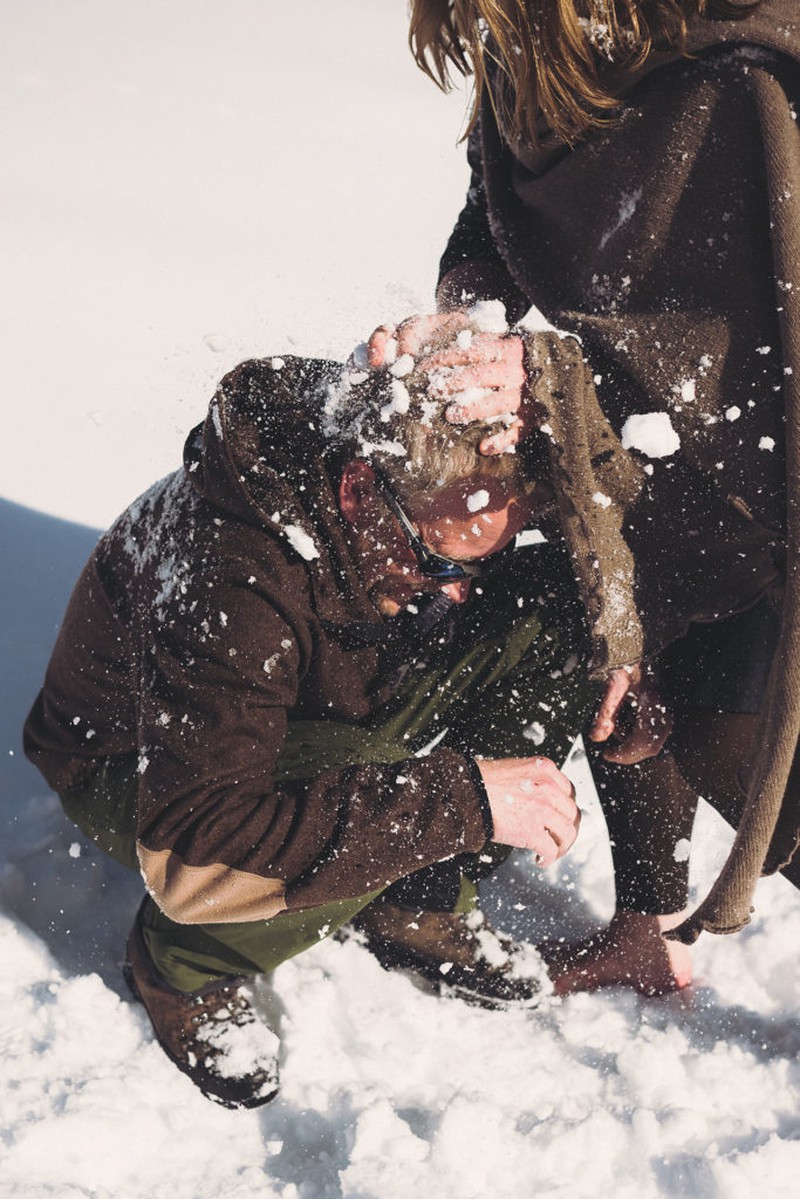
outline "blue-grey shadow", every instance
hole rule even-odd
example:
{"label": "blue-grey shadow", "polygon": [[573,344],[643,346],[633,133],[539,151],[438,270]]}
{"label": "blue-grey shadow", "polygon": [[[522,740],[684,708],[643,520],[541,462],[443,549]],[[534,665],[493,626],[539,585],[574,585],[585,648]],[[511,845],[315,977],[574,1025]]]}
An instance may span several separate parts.
{"label": "blue-grey shadow", "polygon": [[62,814],[59,801],[23,753],[21,727],[39,689],[72,587],[98,538],[98,531],[0,499],[0,663],[0,909],[19,919],[42,937],[63,969],[70,973],[96,972],[117,989],[118,964],[124,953],[124,930],[141,889],[139,880],[94,849]]}

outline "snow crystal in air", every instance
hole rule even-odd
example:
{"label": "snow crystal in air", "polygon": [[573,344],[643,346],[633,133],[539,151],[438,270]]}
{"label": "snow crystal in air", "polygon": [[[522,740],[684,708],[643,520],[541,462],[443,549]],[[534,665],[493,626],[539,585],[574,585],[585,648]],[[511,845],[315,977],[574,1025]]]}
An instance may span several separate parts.
{"label": "snow crystal in air", "polygon": [[81,854],[81,845],[77,842],[72,842],[69,847],[68,852],[70,857],[74,859],[79,858]]}
{"label": "snow crystal in air", "polygon": [[725,411],[725,417],[728,421],[732,422],[738,419],[741,415],[741,410],[737,405],[733,405]]}
{"label": "snow crystal in air", "polygon": [[652,458],[668,457],[680,448],[680,439],[673,427],[668,413],[663,412],[630,415],[622,427],[622,446],[626,449],[634,449]]}
{"label": "snow crystal in air", "polygon": [[479,511],[487,506],[490,498],[488,493],[485,489],[481,489],[468,496],[466,501],[468,510],[472,513]]}
{"label": "snow crystal in air", "polygon": [[318,558],[320,555],[312,539],[303,529],[296,525],[287,525],[282,529],[293,549],[303,558],[308,561]]}
{"label": "snow crystal in air", "polygon": [[768,436],[763,436],[759,442],[759,449],[769,451],[773,451],[775,446],[775,442],[773,438]]}

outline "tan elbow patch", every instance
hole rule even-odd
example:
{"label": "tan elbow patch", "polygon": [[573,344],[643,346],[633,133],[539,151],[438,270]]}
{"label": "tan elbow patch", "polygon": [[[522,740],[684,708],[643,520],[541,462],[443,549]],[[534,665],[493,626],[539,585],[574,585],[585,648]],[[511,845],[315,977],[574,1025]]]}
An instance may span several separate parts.
{"label": "tan elbow patch", "polygon": [[280,880],[262,877],[218,863],[201,866],[189,866],[171,850],[151,851],[137,844],[139,864],[148,889],[165,915],[178,924],[204,924],[253,921],[270,919],[286,908],[284,883]]}

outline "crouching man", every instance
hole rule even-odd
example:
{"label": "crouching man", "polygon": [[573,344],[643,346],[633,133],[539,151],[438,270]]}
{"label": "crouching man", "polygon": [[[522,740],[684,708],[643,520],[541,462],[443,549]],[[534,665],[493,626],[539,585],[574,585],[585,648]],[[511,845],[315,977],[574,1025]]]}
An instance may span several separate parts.
{"label": "crouching man", "polygon": [[126,975],[168,1056],[211,1098],[230,1107],[256,1107],[277,1093],[277,1038],[257,1020],[247,982],[352,921],[384,967],[412,969],[440,992],[493,1006],[535,1003],[544,972],[534,950],[490,929],[476,908],[476,884],[513,846],[530,849],[545,866],[569,850],[579,826],[573,788],[559,768],[593,701],[579,662],[585,641],[584,618],[562,550],[545,544],[515,551],[515,535],[538,520],[545,498],[524,453],[488,458],[477,453],[486,425],[455,430],[419,383],[396,368],[366,378],[333,363],[275,358],[245,363],[223,379],[204,422],[188,437],[183,466],[136,501],[100,540],[74,590],[41,692],[25,725],[26,749],[77,824],[105,851],[141,872],[147,891],[128,941]]}

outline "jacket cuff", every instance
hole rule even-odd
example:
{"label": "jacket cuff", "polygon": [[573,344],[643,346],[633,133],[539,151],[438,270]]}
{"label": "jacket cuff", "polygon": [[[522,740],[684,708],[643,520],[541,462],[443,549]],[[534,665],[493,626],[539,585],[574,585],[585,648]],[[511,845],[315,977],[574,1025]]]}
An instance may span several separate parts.
{"label": "jacket cuff", "polygon": [[475,788],[479,809],[483,822],[487,841],[492,840],[494,833],[494,827],[488,795],[482,775],[476,759],[467,756],[465,759],[471,780]]}

